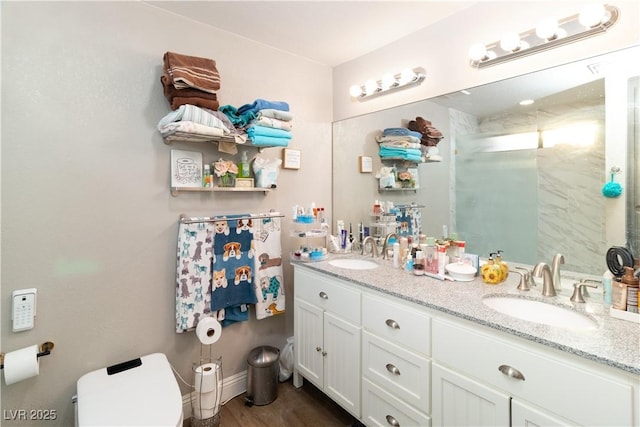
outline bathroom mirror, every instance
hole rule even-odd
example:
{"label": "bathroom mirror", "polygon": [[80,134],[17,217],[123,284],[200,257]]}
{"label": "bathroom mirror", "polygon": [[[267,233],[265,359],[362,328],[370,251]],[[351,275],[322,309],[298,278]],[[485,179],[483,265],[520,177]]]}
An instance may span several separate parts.
{"label": "bathroom mirror", "polygon": [[[638,132],[637,114],[638,97],[630,101],[630,83],[639,73],[636,58],[640,57],[640,47],[635,47],[553,68],[333,123],[333,218],[356,226],[374,223],[372,208],[375,200],[404,204],[415,203],[422,206],[422,230],[429,236],[442,237],[443,225],[466,241],[467,251],[485,257],[491,252],[504,250],[505,260],[532,265],[541,261],[549,263],[555,253],[565,254],[565,270],[600,276],[606,267],[604,256],[610,244],[625,245],[640,233],[635,227],[625,235],[625,206],[634,209],[637,204],[631,182],[625,183],[625,198],[607,199],[602,194],[602,187],[610,178],[608,170],[613,164],[626,169],[631,178],[636,168],[631,154],[627,165],[628,133]],[[438,145],[443,161],[418,165],[420,188],[416,190],[386,191],[379,189],[375,174],[383,166],[404,167],[400,162],[381,162],[375,137],[388,127],[405,127],[418,116],[428,120],[446,136]],[[373,174],[360,173],[358,167],[359,156],[373,157]],[[635,116],[627,112],[629,102],[635,102]],[[535,102],[523,106],[518,102],[529,99]]]}

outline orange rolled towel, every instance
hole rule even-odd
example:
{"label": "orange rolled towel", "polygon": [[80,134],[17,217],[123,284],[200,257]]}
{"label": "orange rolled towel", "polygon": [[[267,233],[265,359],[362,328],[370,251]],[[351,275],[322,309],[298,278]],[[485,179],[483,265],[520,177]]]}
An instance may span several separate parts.
{"label": "orange rolled towel", "polygon": [[170,77],[174,87],[177,89],[192,88],[201,90],[206,92],[213,93],[220,89],[220,76],[214,60],[210,59],[184,55],[172,52],[166,52],[164,55],[164,68]]}

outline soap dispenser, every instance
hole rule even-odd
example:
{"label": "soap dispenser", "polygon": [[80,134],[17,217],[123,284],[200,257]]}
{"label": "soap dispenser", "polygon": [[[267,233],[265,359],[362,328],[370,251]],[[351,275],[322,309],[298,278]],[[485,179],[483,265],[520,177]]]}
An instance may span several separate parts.
{"label": "soap dispenser", "polygon": [[495,253],[490,253],[489,257],[487,261],[481,268],[481,275],[484,282],[488,284],[499,284],[501,281],[502,273],[501,269],[499,265],[495,263],[494,258]]}
{"label": "soap dispenser", "polygon": [[501,282],[507,279],[509,272],[509,268],[507,263],[503,260],[502,255],[503,250],[497,250],[496,254],[495,263],[500,266],[501,271],[502,275],[500,282]]}
{"label": "soap dispenser", "polygon": [[240,163],[238,169],[238,177],[243,178],[248,178],[250,175],[250,169],[246,151],[243,151],[242,154]]}

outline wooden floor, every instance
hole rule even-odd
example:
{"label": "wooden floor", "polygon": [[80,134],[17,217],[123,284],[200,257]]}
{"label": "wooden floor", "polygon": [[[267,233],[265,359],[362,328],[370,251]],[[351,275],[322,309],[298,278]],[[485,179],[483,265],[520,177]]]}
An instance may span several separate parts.
{"label": "wooden floor", "polygon": [[227,402],[221,409],[220,427],[306,427],[347,427],[359,425],[353,417],[307,381],[300,389],[295,389],[291,380],[278,384],[278,398],[268,405],[258,406],[247,406],[244,393]]}

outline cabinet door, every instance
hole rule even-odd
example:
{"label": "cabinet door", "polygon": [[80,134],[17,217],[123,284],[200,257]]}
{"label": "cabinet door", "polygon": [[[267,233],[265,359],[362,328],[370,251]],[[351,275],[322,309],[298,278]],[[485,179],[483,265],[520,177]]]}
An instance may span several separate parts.
{"label": "cabinet door", "polygon": [[294,347],[295,363],[298,370],[303,376],[320,388],[324,386],[323,379],[323,354],[324,350],[323,339],[323,310],[298,298],[295,298],[294,319],[294,331],[295,343]]}
{"label": "cabinet door", "polygon": [[445,426],[503,426],[508,427],[510,423],[510,397],[506,395],[447,369],[433,362],[432,367],[432,416],[434,425]]}
{"label": "cabinet door", "polygon": [[511,406],[511,411],[512,427],[519,427],[558,426],[579,425],[574,422],[568,422],[548,413],[528,405],[512,397]]}
{"label": "cabinet door", "polygon": [[325,376],[324,381],[325,393],[358,418],[360,417],[360,387],[361,379],[360,334],[361,328],[350,323],[328,312],[324,312],[324,340]]}

